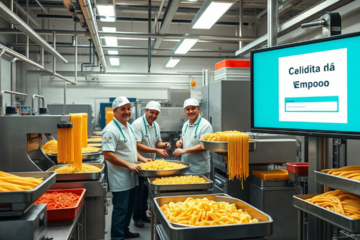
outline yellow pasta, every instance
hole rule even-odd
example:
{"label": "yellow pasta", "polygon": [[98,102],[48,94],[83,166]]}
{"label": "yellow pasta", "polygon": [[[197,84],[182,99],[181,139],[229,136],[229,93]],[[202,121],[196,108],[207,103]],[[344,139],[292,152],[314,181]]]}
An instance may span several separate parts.
{"label": "yellow pasta", "polygon": [[337,169],[331,169],[321,170],[326,173],[338,176],[355,180],[360,181],[360,166],[356,165],[352,165],[354,166],[349,166]]}
{"label": "yellow pasta", "polygon": [[209,182],[205,179],[198,176],[194,176],[191,175],[187,176],[177,176],[165,177],[157,178],[153,181],[151,182],[154,184],[189,184],[201,183],[205,183]]}
{"label": "yellow pasta", "polygon": [[81,138],[82,148],[87,148],[88,144],[87,142],[88,136],[87,130],[88,126],[87,125],[88,117],[87,113],[80,113],[82,117],[82,133]]}
{"label": "yellow pasta", "polygon": [[82,115],[80,114],[70,114],[71,118],[71,121],[73,125],[74,146],[74,160],[73,165],[75,169],[76,173],[77,172],[81,171],[82,163],[82,144],[81,140],[82,132]]}
{"label": "yellow pasta", "polygon": [[92,142],[101,142],[102,140],[102,138],[91,138],[87,139],[87,142],[91,143]]}
{"label": "yellow pasta", "polygon": [[60,163],[67,163],[71,164],[74,160],[74,145],[73,128],[58,128],[57,131],[57,137],[58,141],[57,148],[57,154],[58,154],[57,158],[57,162]]}
{"label": "yellow pasta", "polygon": [[235,204],[231,204],[227,202],[217,202],[210,200],[206,198],[200,199],[196,199],[189,197],[183,202],[176,202],[178,203],[170,202],[169,204],[165,204],[160,208],[168,220],[173,223],[196,226],[210,226],[217,225],[240,224],[253,223],[260,222],[256,219],[253,219],[248,213],[236,208]]}
{"label": "yellow pasta", "polygon": [[55,170],[53,170],[59,174],[80,173],[99,172],[101,171],[101,169],[95,166],[87,164],[82,164],[79,171],[74,167],[76,166],[71,166],[67,165],[63,166],[62,167]]}
{"label": "yellow pasta", "polygon": [[360,219],[360,197],[348,193],[340,190],[328,192],[325,193],[306,200],[307,201],[332,211],[354,219]]}
{"label": "yellow pasta", "polygon": [[113,120],[114,115],[113,111],[106,111],[106,125]]}
{"label": "yellow pasta", "polygon": [[43,180],[44,179],[40,178],[22,177],[4,172],[0,171],[0,192],[20,191],[24,191],[31,190],[38,186],[39,184],[43,182]]}
{"label": "yellow pasta", "polygon": [[57,154],[58,150],[58,145],[57,140],[51,140],[47,142],[46,142],[42,148],[43,152],[46,154]]}
{"label": "yellow pasta", "polygon": [[154,161],[145,163],[141,163],[138,165],[140,165],[142,170],[168,170],[185,168],[186,167],[184,164],[174,163],[169,161],[161,160],[156,160]]}
{"label": "yellow pasta", "polygon": [[235,178],[239,179],[242,183],[243,188],[243,182],[249,175],[249,142],[250,138],[249,138],[248,134],[236,131],[226,131],[224,132],[218,132],[205,135],[202,139],[206,141],[219,141],[228,142],[228,167],[227,173],[229,176],[229,180],[233,180]]}
{"label": "yellow pasta", "polygon": [[[43,145],[42,149],[45,154],[57,154],[58,142],[55,140],[51,140],[44,144],[44,147]],[[90,143],[89,146],[86,148],[82,148],[82,153],[98,152],[101,151],[100,148],[93,146],[92,147]],[[101,143],[100,146],[101,148]]]}

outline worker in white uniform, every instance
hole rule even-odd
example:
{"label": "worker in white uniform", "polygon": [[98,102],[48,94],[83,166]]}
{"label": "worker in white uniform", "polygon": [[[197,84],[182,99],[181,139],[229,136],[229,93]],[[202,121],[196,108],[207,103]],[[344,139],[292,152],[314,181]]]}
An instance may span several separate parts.
{"label": "worker in white uniform", "polygon": [[[154,101],[150,101],[146,106],[144,115],[135,120],[132,124],[133,129],[134,129],[137,142],[137,149],[142,156],[146,158],[156,159],[156,154],[163,158],[169,157],[165,149],[170,149],[171,145],[167,142],[162,142],[159,124],[156,121],[161,111],[161,106],[159,102]],[[133,218],[135,226],[140,228],[144,227],[144,222],[150,223],[150,220],[146,213],[148,206],[147,200],[148,198],[148,188],[144,184],[145,178],[138,176],[139,184],[137,187],[137,196],[134,209]]]}
{"label": "worker in white uniform", "polygon": [[147,159],[141,156],[137,151],[135,134],[134,131],[128,122],[131,115],[131,104],[127,98],[122,96],[115,99],[112,104],[114,115],[113,119],[104,129],[102,133],[102,149],[104,157],[107,161],[109,182],[113,197],[112,199],[113,207],[111,229],[111,240],[121,240],[125,238],[132,238],[139,237],[140,233],[133,233],[129,231],[129,227],[136,197],[137,174],[141,168],[139,165],[135,164],[138,160],[144,162],[150,161],[153,159]]}
{"label": "worker in white uniform", "polygon": [[185,122],[182,128],[182,136],[180,140],[176,142],[177,149],[172,153],[176,156],[182,156],[182,161],[187,162],[191,164],[189,172],[186,174],[197,174],[204,175],[209,177],[210,173],[210,156],[209,152],[205,150],[201,147],[200,142],[201,138],[205,135],[213,132],[213,129],[210,123],[205,119],[200,116],[200,109],[199,104],[197,100],[193,98],[188,98],[190,99],[185,100],[183,107],[184,107],[184,111],[189,120]]}

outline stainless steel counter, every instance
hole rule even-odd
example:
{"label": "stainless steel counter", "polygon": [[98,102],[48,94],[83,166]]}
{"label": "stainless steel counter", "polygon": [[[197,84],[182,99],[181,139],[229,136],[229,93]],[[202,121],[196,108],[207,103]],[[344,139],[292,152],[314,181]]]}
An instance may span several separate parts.
{"label": "stainless steel counter", "polygon": [[66,222],[48,223],[47,233],[47,237],[49,238],[53,238],[53,240],[71,240],[69,239],[78,240],[86,240],[86,203],[84,202],[81,207],[79,212],[73,222]]}

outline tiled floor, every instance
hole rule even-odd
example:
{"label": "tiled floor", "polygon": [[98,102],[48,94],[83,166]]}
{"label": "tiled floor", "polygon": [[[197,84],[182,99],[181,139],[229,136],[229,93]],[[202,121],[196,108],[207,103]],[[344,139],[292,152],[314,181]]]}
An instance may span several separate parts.
{"label": "tiled floor", "polygon": [[[130,231],[133,232],[140,233],[140,237],[138,238],[133,239],[136,240],[149,240],[151,239],[150,232],[151,234],[150,223],[145,223],[145,227],[143,228],[139,228],[135,227],[133,222],[131,222],[130,227]],[[112,208],[111,200],[108,200],[109,205],[108,208],[108,214],[106,217],[106,231],[105,240],[110,240],[111,238],[110,234],[111,222],[111,218]]]}

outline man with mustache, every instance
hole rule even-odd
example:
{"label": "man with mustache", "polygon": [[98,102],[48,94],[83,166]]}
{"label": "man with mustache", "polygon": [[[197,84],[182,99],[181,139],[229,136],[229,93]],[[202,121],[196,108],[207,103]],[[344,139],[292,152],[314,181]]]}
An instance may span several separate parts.
{"label": "man with mustache", "polygon": [[104,129],[102,133],[102,149],[104,157],[107,161],[109,185],[113,196],[112,200],[113,206],[111,229],[111,240],[122,240],[125,238],[132,238],[139,237],[140,233],[133,233],[129,231],[129,227],[136,197],[136,187],[138,184],[136,175],[142,167],[134,163],[138,161],[147,162],[152,160],[142,157],[137,151],[135,134],[133,129],[128,122],[131,115],[131,105],[132,105],[126,97],[122,96],[115,99],[112,104],[114,115],[113,119]]}
{"label": "man with mustache", "polygon": [[209,152],[205,150],[201,147],[200,142],[201,138],[205,135],[213,132],[211,124],[205,119],[200,116],[200,109],[199,104],[197,100],[193,98],[190,98],[184,101],[184,111],[189,120],[184,123],[182,130],[182,136],[180,140],[176,142],[177,149],[172,153],[176,156],[182,156],[182,161],[187,162],[191,164],[189,172],[186,174],[195,174],[204,175],[209,177],[210,173],[210,156]]}
{"label": "man with mustache", "polygon": [[[137,143],[137,149],[143,157],[148,158],[155,159],[156,154],[163,158],[169,157],[165,149],[170,149],[171,145],[167,142],[162,142],[159,124],[155,122],[161,111],[161,106],[159,102],[154,101],[150,101],[145,108],[145,114],[133,122],[132,126],[135,132]],[[144,184],[145,178],[138,176],[139,184],[137,187],[137,197],[136,199],[133,217],[134,223],[135,226],[140,228],[144,227],[144,222],[150,223],[150,220],[146,214],[146,210],[148,209],[147,198],[148,200],[148,189]]]}

